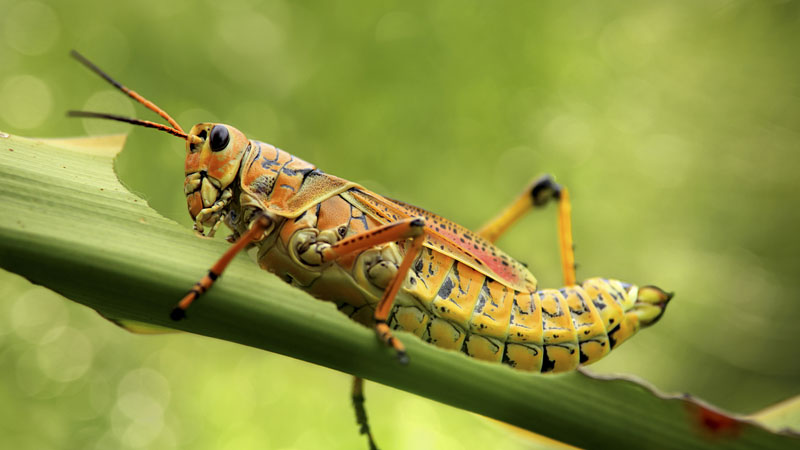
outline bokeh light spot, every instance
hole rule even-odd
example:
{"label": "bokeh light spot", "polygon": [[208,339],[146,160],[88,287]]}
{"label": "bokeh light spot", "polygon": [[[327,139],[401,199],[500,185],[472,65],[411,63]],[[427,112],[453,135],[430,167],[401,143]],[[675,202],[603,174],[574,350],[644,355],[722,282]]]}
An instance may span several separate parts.
{"label": "bokeh light spot", "polygon": [[543,148],[548,148],[570,157],[577,163],[583,162],[589,158],[593,154],[595,140],[591,128],[586,122],[575,116],[566,114],[562,114],[554,118],[550,122],[545,128],[543,138],[544,139]]}
{"label": "bokeh light spot", "polygon": [[11,325],[16,334],[28,341],[34,343],[39,343],[43,337],[55,329],[63,329],[67,322],[67,312],[63,300],[56,295],[43,289],[31,289],[20,296],[14,303],[11,309]]}
{"label": "bokeh light spot", "polygon": [[654,45],[659,38],[658,33],[660,29],[652,27],[652,21],[638,16],[628,16],[612,22],[605,26],[598,41],[600,53],[609,65],[629,69],[640,67],[647,63],[652,58]]}
{"label": "bokeh light spot", "polygon": [[37,358],[39,366],[43,373],[54,381],[63,382],[69,382],[77,379],[84,375],[91,365],[94,355],[93,346],[85,334],[73,328],[67,327],[63,329],[54,329],[43,338],[43,342],[38,349]]}
{"label": "bokeh light spot", "polygon": [[37,77],[26,75],[20,75],[8,78],[0,90],[0,115],[4,121],[18,128],[29,129],[39,126],[46,120],[52,109],[52,94],[47,84]]}
{"label": "bokeh light spot", "polygon": [[146,368],[139,368],[131,371],[123,377],[118,386],[117,390],[119,396],[134,392],[140,392],[146,394],[159,402],[162,406],[166,406],[169,402],[171,395],[171,389],[169,381],[160,373],[154,369]]}
{"label": "bokeh light spot", "polygon": [[[241,13],[226,15],[219,23],[217,30],[220,36],[233,52],[241,55],[268,54],[278,49],[283,41],[283,33],[270,19],[253,11],[246,11]],[[211,58],[220,68],[234,66],[236,71],[247,71],[248,67],[236,64],[229,58],[220,58],[218,54]]]}
{"label": "bokeh light spot", "polygon": [[112,427],[119,438],[125,446],[135,448],[142,448],[147,446],[158,437],[164,426],[163,408],[156,399],[149,395],[139,392],[130,392],[118,398],[115,409],[115,413],[112,418]]}
{"label": "bokeh light spot", "polygon": [[45,53],[56,41],[60,33],[60,25],[59,20],[53,9],[42,3],[33,1],[19,3],[8,10],[4,21],[4,35],[6,43],[11,47],[21,53],[28,55],[37,55]]}
{"label": "bokeh light spot", "polygon": [[157,371],[149,368],[133,369],[123,377],[117,386],[118,395],[112,416],[112,427],[114,433],[124,446],[132,448],[142,448],[149,447],[160,435],[164,429],[165,425],[164,413],[171,395],[170,385],[166,378]]}
{"label": "bokeh light spot", "polygon": [[29,349],[17,359],[15,368],[16,376],[16,385],[19,390],[29,396],[38,396],[51,382],[41,371],[37,360],[35,350]]}
{"label": "bokeh light spot", "polygon": [[[134,106],[126,96],[115,90],[105,90],[94,93],[84,104],[83,110],[89,111],[109,113],[129,117],[135,117],[135,113]],[[82,119],[84,128],[89,135],[122,133],[130,130],[130,125],[110,120],[88,119]]]}

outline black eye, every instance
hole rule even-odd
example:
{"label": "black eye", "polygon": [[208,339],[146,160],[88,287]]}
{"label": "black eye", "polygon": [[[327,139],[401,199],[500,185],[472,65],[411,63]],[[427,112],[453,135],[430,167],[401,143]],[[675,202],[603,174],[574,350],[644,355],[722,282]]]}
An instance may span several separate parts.
{"label": "black eye", "polygon": [[222,150],[227,147],[230,139],[229,133],[226,127],[222,125],[215,125],[212,129],[210,135],[210,147],[212,151],[217,152]]}

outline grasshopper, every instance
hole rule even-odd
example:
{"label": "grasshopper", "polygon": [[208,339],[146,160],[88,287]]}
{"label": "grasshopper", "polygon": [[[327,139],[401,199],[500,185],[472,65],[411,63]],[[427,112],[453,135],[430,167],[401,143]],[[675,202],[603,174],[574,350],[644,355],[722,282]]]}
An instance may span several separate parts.
{"label": "grasshopper", "polygon": [[[405,330],[434,345],[462,352],[479,359],[505,364],[519,370],[546,373],[562,372],[595,362],[641,329],[658,321],[672,295],[655,286],[639,286],[607,278],[592,278],[576,283],[569,191],[547,174],[534,180],[510,205],[476,232],[423,209],[379,195],[353,182],[323,172],[314,165],[269,144],[249,138],[232,126],[219,123],[199,123],[186,132],[163,109],[116,81],[74,50],[72,56],[117,88],[166,120],[170,125],[97,112],[69,111],[71,116],[110,119],[165,131],[186,141],[184,193],[197,235],[212,237],[222,223],[232,230],[229,249],[174,307],[170,314],[173,320],[184,319],[191,304],[209,289],[240,250],[253,249],[259,266],[319,299],[334,302],[342,313],[375,330],[379,339],[394,350],[401,364],[410,362],[402,342],[393,336],[392,329]],[[564,287],[557,289],[540,289],[534,275],[522,264],[492,244],[528,210],[541,208],[553,200],[558,204],[558,231]],[[366,434],[371,448],[375,448],[364,410],[363,379],[354,378],[353,399],[362,435]]]}

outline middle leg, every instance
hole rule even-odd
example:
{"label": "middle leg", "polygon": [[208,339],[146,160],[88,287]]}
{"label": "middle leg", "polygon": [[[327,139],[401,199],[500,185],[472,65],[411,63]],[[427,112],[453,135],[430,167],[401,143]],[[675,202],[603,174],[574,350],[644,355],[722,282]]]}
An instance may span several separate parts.
{"label": "middle leg", "polygon": [[409,218],[374,229],[363,232],[349,237],[321,250],[323,262],[332,261],[343,256],[359,252],[374,246],[405,239],[414,238],[408,247],[396,273],[389,283],[375,309],[374,316],[376,333],[381,340],[396,351],[397,356],[401,363],[406,364],[408,360],[404,345],[393,336],[387,322],[394,300],[408,273],[413,262],[418,255],[424,243],[424,230],[425,222],[423,218]]}

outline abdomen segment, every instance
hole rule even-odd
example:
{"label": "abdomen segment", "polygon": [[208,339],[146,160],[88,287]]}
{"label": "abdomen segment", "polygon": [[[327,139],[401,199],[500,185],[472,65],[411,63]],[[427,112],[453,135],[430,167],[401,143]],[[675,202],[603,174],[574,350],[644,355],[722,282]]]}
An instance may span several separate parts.
{"label": "abdomen segment", "polygon": [[433,252],[417,266],[424,272],[428,265],[434,264],[438,288],[426,301],[416,296],[423,292],[409,292],[428,307],[397,306],[391,324],[396,328],[412,331],[423,339],[437,346],[461,351],[478,359],[505,363],[519,370],[542,372],[564,372],[598,360],[645,326],[657,320],[671,296],[656,287],[639,287],[611,279],[591,278],[579,285],[557,289],[545,289],[532,292],[516,291],[499,284],[458,262],[453,262],[443,276],[444,265],[437,262]]}

